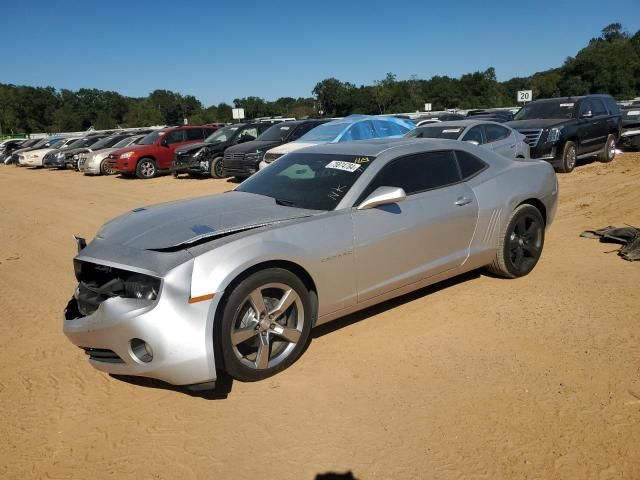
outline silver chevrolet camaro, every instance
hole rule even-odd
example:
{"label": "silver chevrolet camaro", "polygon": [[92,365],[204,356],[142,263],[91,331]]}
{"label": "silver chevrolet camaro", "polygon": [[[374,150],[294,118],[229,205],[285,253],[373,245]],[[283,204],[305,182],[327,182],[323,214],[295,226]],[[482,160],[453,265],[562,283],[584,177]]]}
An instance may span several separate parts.
{"label": "silver chevrolet camaro", "polygon": [[84,350],[94,368],[110,373],[151,377],[177,385],[212,384],[219,369],[242,381],[262,380],[290,366],[303,353],[313,327],[402,294],[483,266],[498,276],[513,278],[528,274],[540,259],[546,230],[556,213],[558,189],[555,173],[546,161],[513,161],[486,149],[461,141],[422,139],[387,139],[314,146],[284,156],[228,193],[134,209],[104,225],[90,244],[78,239],[79,254],[73,259],[78,286],[64,313],[64,331],[70,341]]}

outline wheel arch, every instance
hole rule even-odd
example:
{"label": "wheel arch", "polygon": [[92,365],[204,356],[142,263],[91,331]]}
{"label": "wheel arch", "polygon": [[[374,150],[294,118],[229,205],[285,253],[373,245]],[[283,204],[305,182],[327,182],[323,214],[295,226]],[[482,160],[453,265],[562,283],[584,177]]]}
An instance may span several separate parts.
{"label": "wheel arch", "polygon": [[537,198],[530,198],[520,202],[516,207],[517,208],[522,205],[527,204],[537,208],[540,212],[543,218],[545,225],[546,225],[548,221],[547,214],[547,210],[545,204]]}

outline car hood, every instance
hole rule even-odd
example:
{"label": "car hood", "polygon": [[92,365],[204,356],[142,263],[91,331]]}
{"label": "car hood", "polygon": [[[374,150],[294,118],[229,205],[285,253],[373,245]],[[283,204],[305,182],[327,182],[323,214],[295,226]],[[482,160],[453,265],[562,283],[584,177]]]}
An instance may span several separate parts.
{"label": "car hood", "polygon": [[247,153],[254,152],[258,150],[263,150],[272,148],[283,144],[283,140],[277,141],[265,141],[255,140],[230,147],[225,152],[234,153]]}
{"label": "car hood", "polygon": [[135,209],[105,224],[95,237],[114,243],[138,249],[167,251],[185,248],[199,242],[242,231],[284,221],[311,216],[324,212],[289,207],[276,204],[274,198],[243,192],[232,191],[222,194],[174,202]]}
{"label": "car hood", "polygon": [[29,152],[29,156],[43,156],[53,150],[55,150],[52,148],[41,148],[43,149],[30,150]]}
{"label": "car hood", "polygon": [[565,125],[568,123],[572,122],[573,119],[531,119],[529,120],[522,120],[505,122],[505,125],[509,126],[515,129],[531,129],[548,128],[556,126]]}
{"label": "car hood", "polygon": [[183,146],[176,149],[176,154],[181,154],[193,152],[198,150],[203,147],[208,145],[212,145],[212,144],[201,142],[197,143],[194,143]]}
{"label": "car hood", "polygon": [[307,142],[296,141],[287,143],[271,149],[268,151],[269,153],[282,154],[283,155],[304,148],[317,145],[320,143],[318,142]]}

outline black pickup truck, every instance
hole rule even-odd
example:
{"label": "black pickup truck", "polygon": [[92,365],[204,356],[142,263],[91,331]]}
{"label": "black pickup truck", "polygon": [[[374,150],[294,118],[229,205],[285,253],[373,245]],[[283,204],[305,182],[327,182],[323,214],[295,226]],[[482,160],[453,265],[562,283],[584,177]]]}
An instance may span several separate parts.
{"label": "black pickup truck", "polygon": [[596,94],[577,97],[570,97],[536,100],[523,106],[512,121],[505,123],[527,137],[530,148],[531,158],[548,160],[558,172],[568,173],[573,170],[578,159],[596,156],[603,162],[611,162],[615,156],[616,146],[621,130],[621,112],[611,95]]}

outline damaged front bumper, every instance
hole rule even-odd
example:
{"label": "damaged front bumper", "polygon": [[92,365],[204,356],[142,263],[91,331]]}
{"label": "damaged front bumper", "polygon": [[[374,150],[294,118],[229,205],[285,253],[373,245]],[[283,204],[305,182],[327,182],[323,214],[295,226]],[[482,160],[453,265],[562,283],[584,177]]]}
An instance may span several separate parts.
{"label": "damaged front bumper", "polygon": [[[78,299],[78,290],[65,309],[63,321],[63,332],[73,344],[83,349],[88,356],[90,364],[97,369],[112,374],[140,376],[157,379],[176,385],[188,385],[208,383],[216,381],[216,373],[213,346],[213,319],[221,294],[214,294],[213,299],[194,303],[190,301],[190,290],[193,261],[189,260],[174,267],[170,263],[181,257],[189,256],[185,251],[174,254],[161,254],[145,251],[138,251],[136,265],[120,262],[133,254],[126,248],[118,255],[104,255],[109,261],[97,258],[102,253],[108,253],[111,248],[104,248],[103,242],[95,241],[80,252],[75,260],[97,265],[99,269],[118,269],[140,274],[161,276],[161,285],[156,299],[151,301],[115,296],[100,302],[96,310],[83,316]],[[168,263],[154,265],[153,271],[140,265],[160,255],[170,258]]]}

